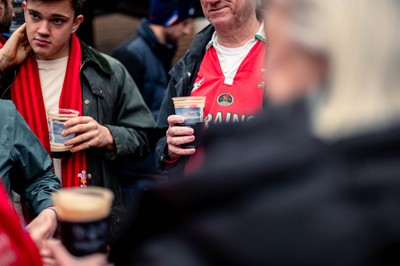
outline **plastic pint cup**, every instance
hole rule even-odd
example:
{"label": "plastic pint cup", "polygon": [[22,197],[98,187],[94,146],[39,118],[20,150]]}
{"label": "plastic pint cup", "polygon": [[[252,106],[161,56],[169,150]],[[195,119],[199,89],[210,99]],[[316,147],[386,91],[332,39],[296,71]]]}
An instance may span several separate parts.
{"label": "plastic pint cup", "polygon": [[62,136],[62,131],[66,129],[63,124],[70,119],[78,116],[79,112],[75,110],[67,109],[53,109],[48,111],[47,115],[48,119],[49,132],[50,140],[50,146],[52,157],[60,159],[67,158],[71,156],[70,150],[72,146],[65,146],[64,142],[75,137],[74,133],[65,137]]}
{"label": "plastic pint cup", "polygon": [[185,126],[190,127],[194,129],[194,133],[195,139],[193,142],[186,144],[180,146],[183,148],[194,148],[198,147],[201,142],[202,136],[204,132],[204,109],[206,100],[206,96],[189,96],[185,97],[176,97],[172,98],[174,104],[175,110],[175,114],[185,117],[185,122],[178,126]]}
{"label": "plastic pint cup", "polygon": [[52,194],[52,198],[55,206],[59,225],[57,233],[58,237],[69,252],[75,256],[85,256],[96,253],[105,253],[107,249],[109,229],[109,224],[108,220],[112,204],[115,195],[108,189],[99,187],[88,187],[84,188],[76,187],[74,188],[65,188]]}

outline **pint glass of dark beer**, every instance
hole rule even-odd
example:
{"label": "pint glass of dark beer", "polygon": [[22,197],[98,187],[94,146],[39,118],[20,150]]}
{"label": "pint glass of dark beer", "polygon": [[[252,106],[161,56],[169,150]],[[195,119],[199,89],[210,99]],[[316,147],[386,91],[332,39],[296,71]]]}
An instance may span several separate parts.
{"label": "pint glass of dark beer", "polygon": [[75,256],[85,256],[97,253],[104,253],[107,251],[109,228],[108,220],[114,196],[112,192],[105,188],[95,187],[75,188],[64,188],[60,191],[53,193],[52,196],[55,206],[59,224],[57,236],[69,252]]}

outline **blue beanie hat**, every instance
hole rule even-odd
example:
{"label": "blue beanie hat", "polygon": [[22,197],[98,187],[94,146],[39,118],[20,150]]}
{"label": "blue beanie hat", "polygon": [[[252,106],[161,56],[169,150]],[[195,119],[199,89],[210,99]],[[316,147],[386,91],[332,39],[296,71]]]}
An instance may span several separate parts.
{"label": "blue beanie hat", "polygon": [[195,12],[195,8],[193,2],[190,0],[153,0],[151,1],[149,17],[148,19],[149,23],[159,25],[165,26],[167,27],[183,21],[194,16]]}

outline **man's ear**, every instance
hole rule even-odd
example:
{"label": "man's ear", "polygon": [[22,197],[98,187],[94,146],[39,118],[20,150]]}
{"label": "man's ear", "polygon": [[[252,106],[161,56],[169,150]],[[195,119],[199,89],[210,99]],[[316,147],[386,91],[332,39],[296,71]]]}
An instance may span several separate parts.
{"label": "man's ear", "polygon": [[70,33],[75,33],[78,29],[80,25],[84,20],[84,19],[83,15],[80,15],[76,17],[73,23],[72,28],[72,32]]}
{"label": "man's ear", "polygon": [[23,1],[22,4],[21,4],[24,11],[25,22],[27,19],[27,14],[26,9],[27,11],[27,5],[26,1]]}

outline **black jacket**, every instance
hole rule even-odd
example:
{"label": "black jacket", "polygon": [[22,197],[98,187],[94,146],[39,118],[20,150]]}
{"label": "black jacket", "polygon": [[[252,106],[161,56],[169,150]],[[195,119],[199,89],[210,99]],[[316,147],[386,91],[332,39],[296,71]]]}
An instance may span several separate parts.
{"label": "black jacket", "polygon": [[201,171],[184,179],[155,187],[143,194],[140,208],[134,211],[130,230],[124,233],[122,240],[134,239],[129,246],[123,244],[114,246],[111,253],[116,265],[210,266],[215,265],[309,265],[338,266],[399,265],[400,223],[400,122],[397,127],[351,137],[328,143],[316,138],[310,130],[309,115],[307,104],[302,102],[272,110],[245,125],[221,125],[220,130],[210,130],[205,142],[205,162]]}

